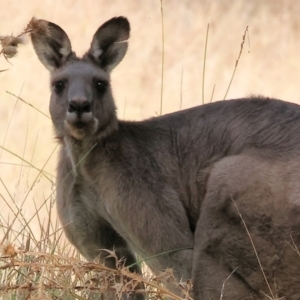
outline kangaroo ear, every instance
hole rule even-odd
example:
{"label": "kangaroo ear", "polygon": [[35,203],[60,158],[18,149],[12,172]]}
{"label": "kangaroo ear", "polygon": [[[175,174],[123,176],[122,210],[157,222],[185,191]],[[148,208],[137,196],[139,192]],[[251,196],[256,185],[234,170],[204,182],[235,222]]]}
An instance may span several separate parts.
{"label": "kangaroo ear", "polygon": [[101,68],[109,72],[122,60],[126,53],[128,46],[128,42],[130,31],[130,26],[128,20],[124,17],[115,17],[106,22],[101,26],[99,28],[94,35],[90,48],[87,53],[87,56],[97,63]]}
{"label": "kangaroo ear", "polygon": [[43,20],[38,20],[33,18],[30,23],[31,33],[31,39],[36,53],[39,59],[46,68],[50,71],[58,68],[64,64],[73,53],[71,48],[71,44],[69,39],[67,35],[64,30],[57,25],[53,23]]}

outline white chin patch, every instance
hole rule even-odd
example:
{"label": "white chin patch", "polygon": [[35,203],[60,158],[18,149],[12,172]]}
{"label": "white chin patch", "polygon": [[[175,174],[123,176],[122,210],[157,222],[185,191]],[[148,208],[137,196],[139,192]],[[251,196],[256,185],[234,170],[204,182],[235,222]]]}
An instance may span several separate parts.
{"label": "white chin patch", "polygon": [[66,121],[65,122],[65,127],[67,131],[68,135],[72,136],[73,137],[78,140],[83,140],[86,135],[86,129],[81,129],[77,128]]}
{"label": "white chin patch", "polygon": [[78,128],[75,126],[66,121],[64,122],[66,131],[67,131],[67,134],[74,137],[74,138],[78,140],[82,140],[85,138],[91,137],[97,132],[98,126],[98,120],[95,118],[93,118],[93,120],[87,124],[82,128]]}

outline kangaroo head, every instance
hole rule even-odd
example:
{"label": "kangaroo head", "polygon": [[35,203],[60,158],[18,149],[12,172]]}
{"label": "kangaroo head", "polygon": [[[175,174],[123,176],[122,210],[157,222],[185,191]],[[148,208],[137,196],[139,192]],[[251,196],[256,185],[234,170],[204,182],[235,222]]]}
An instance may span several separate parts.
{"label": "kangaroo head", "polygon": [[128,20],[123,17],[117,17],[111,19],[98,28],[92,40],[90,48],[82,58],[78,58],[72,50],[70,41],[66,33],[56,24],[43,20],[34,20],[36,25],[31,34],[32,42],[36,53],[39,59],[46,68],[50,71],[51,77],[51,89],[50,112],[56,133],[59,138],[68,135],[80,140],[96,135],[104,135],[117,128],[117,123],[116,110],[110,85],[110,72],[123,58],[127,50],[130,27]]}

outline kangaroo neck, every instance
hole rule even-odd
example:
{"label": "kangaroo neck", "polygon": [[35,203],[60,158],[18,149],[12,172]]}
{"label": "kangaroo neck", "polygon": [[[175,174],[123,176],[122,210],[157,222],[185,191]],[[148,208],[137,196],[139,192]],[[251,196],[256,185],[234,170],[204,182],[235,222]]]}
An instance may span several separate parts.
{"label": "kangaroo neck", "polygon": [[84,165],[88,156],[95,155],[94,151],[96,147],[97,156],[101,155],[105,155],[107,148],[115,148],[118,138],[117,139],[118,133],[118,129],[112,128],[111,126],[109,134],[106,130],[106,134],[95,134],[94,136],[86,138],[82,140],[79,140],[69,135],[65,135],[62,139],[62,146],[64,147],[66,155],[71,160],[72,168],[74,175],[78,174],[78,172]]}
{"label": "kangaroo neck", "polygon": [[72,170],[74,175],[77,175],[82,166],[85,162],[86,161],[86,157],[91,154],[91,152],[95,147],[97,144],[97,140],[95,139],[90,139],[78,140],[72,137],[73,136],[67,136],[67,135],[63,137],[62,142],[62,147],[64,148],[66,156],[68,157],[71,162],[72,166]]}

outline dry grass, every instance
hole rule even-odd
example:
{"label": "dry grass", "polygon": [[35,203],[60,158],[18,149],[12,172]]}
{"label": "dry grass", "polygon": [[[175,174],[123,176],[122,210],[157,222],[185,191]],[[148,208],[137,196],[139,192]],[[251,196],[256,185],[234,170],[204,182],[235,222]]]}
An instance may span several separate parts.
{"label": "dry grass", "polygon": [[[89,263],[83,262],[78,257],[66,253],[60,254],[53,254],[44,249],[39,252],[35,252],[23,250],[17,250],[10,244],[3,247],[5,252],[1,258],[0,273],[1,285],[0,287],[1,299],[95,299],[100,299],[101,295],[110,292],[114,293],[116,299],[121,299],[124,292],[128,295],[135,293],[146,293],[148,299],[162,299],[167,296],[171,299],[181,300],[182,299],[191,299],[188,294],[192,286],[188,283],[180,283],[179,285],[183,292],[184,298],[177,296],[166,289],[161,285],[166,281],[171,282],[175,281],[171,271],[169,270],[159,276],[146,276],[142,277],[132,273],[122,266],[122,262],[117,262],[117,270],[107,268],[99,262]],[[143,284],[147,289],[139,288],[139,284]],[[114,257],[114,252],[110,254]]]}
{"label": "dry grass", "polygon": [[[126,283],[132,278],[132,284],[142,280],[134,278],[122,267],[117,271],[107,271],[103,266],[84,263],[74,249],[67,243],[56,219],[55,204],[55,187],[56,143],[53,139],[51,122],[48,113],[48,73],[38,61],[29,42],[20,47],[18,55],[12,60],[8,59],[16,54],[16,45],[24,41],[25,26],[32,16],[53,21],[65,29],[71,39],[74,48],[81,55],[88,47],[92,36],[99,25],[113,16],[124,15],[130,19],[132,30],[128,54],[114,72],[112,78],[119,115],[127,119],[141,119],[161,113],[165,113],[219,99],[241,97],[255,93],[300,103],[300,97],[296,78],[300,78],[300,63],[299,58],[300,0],[265,0],[177,1],[143,1],[67,0],[59,3],[55,1],[34,1],[0,0],[0,36],[9,36],[1,40],[2,50],[0,58],[0,240],[5,257],[0,260],[0,297],[8,299],[93,299],[93,289],[115,288],[119,290],[132,288]],[[150,286],[159,284],[160,278],[149,278]],[[235,66],[241,50],[242,41],[243,51],[236,71]],[[247,26],[249,35],[242,39]],[[234,71],[235,75],[227,92]],[[162,37],[164,45],[162,53]]]}

